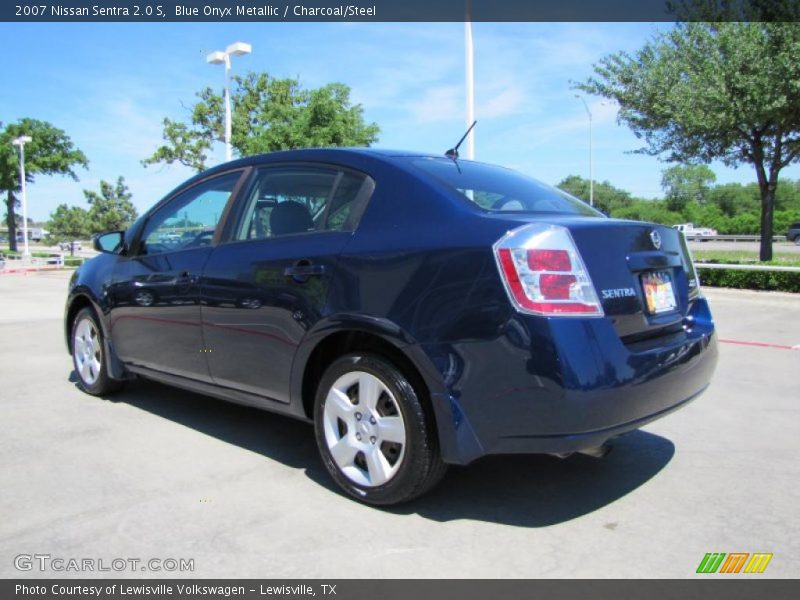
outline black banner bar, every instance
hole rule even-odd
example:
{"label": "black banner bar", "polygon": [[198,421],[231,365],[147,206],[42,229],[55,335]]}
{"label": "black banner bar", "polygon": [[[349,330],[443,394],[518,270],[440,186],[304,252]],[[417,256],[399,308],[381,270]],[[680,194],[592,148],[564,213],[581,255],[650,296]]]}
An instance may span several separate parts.
{"label": "black banner bar", "polygon": [[[0,5],[0,21],[13,22],[319,22],[465,22],[468,8],[472,21],[515,22],[642,22],[676,21],[668,0],[317,0],[14,0]],[[781,5],[779,14],[760,12],[766,17],[753,19],[795,21],[800,10],[800,0],[785,0]],[[733,12],[714,20],[750,20],[748,10],[763,4],[760,0],[732,0]]]}
{"label": "black banner bar", "polygon": [[619,600],[633,598],[688,600],[699,599],[751,600],[758,597],[779,600],[800,598],[800,582],[796,580],[776,580],[758,579],[759,575],[725,576],[713,575],[691,580],[361,580],[154,580],[72,579],[3,580],[0,586],[0,597],[5,600],[16,599],[59,600],[92,598],[102,600],[159,600],[163,599],[202,600],[229,598],[250,600],[276,598],[283,600],[408,600],[447,599],[470,600],[542,599],[551,600],[578,598],[597,600]]}

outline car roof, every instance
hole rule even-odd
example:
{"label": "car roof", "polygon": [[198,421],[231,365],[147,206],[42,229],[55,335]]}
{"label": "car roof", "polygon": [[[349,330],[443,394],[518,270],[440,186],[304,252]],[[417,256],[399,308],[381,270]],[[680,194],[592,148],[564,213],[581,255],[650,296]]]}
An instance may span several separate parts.
{"label": "car roof", "polygon": [[[408,170],[407,158],[420,158],[443,159],[448,158],[443,154],[435,154],[428,152],[417,152],[404,150],[364,147],[330,147],[326,148],[310,148],[278,151],[253,155],[220,164],[198,173],[169,192],[154,208],[181,191],[209,177],[232,170],[271,163],[276,164],[283,162],[336,162],[341,161],[348,164],[348,158],[357,159],[362,158],[396,166],[403,170]],[[458,162],[473,162],[462,159]]]}
{"label": "car roof", "polygon": [[369,157],[383,162],[396,163],[398,159],[416,157],[444,158],[444,154],[434,154],[427,152],[418,152],[401,150],[358,147],[336,147],[334,148],[310,148],[294,150],[288,150],[265,153],[249,156],[221,164],[204,171],[200,174],[204,177],[215,173],[233,168],[250,166],[266,162],[297,161],[319,161],[334,160],[349,156],[356,156]]}

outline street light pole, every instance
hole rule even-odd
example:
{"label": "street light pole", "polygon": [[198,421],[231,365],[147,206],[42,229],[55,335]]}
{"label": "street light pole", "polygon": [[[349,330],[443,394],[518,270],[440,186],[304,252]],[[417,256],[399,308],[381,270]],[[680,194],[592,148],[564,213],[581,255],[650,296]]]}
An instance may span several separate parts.
{"label": "street light pole", "polygon": [[225,76],[224,101],[225,105],[225,133],[226,161],[232,161],[232,147],[231,143],[232,129],[232,122],[230,91],[230,77],[231,65],[230,56],[226,51],[224,64]]}
{"label": "street light pole", "polygon": [[[471,0],[467,0],[466,7],[465,32],[466,76],[466,123],[467,127],[471,127],[475,120],[474,89],[474,58],[473,45],[471,7]],[[475,135],[474,129],[468,134],[466,152],[468,160],[475,160]]]}
{"label": "street light pole", "polygon": [[581,100],[588,116],[589,122],[589,160],[590,182],[590,205],[594,207],[593,196],[593,137],[592,114],[585,100],[582,96],[576,94],[575,97]]}
{"label": "street light pole", "polygon": [[19,164],[21,188],[22,200],[23,222],[23,257],[30,257],[28,238],[28,231],[26,183],[24,160],[24,144],[32,141],[31,136],[23,135],[12,140],[12,144],[19,147]]}
{"label": "street light pole", "polygon": [[231,143],[232,129],[232,121],[230,91],[231,56],[239,56],[252,53],[252,45],[242,42],[235,42],[227,47],[225,51],[216,51],[207,55],[207,62],[211,64],[223,64],[225,69],[225,84],[224,93],[225,115],[224,131],[226,154],[226,161],[232,160],[232,147]]}

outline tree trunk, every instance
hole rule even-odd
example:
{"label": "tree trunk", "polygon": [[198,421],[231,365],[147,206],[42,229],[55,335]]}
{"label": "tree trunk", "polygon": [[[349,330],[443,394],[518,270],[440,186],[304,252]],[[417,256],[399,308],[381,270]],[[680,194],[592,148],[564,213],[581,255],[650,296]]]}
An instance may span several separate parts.
{"label": "tree trunk", "polygon": [[773,256],[772,240],[773,236],[773,223],[775,192],[775,188],[771,183],[764,186],[760,186],[761,198],[761,233],[759,259],[761,262],[771,261]]}
{"label": "tree trunk", "polygon": [[17,252],[18,249],[16,237],[17,230],[16,232],[15,210],[16,200],[12,192],[8,190],[6,204],[7,202],[7,221],[9,240],[9,248],[11,252]]}
{"label": "tree trunk", "polygon": [[760,134],[756,131],[752,148],[752,155],[761,197],[761,219],[759,260],[763,262],[772,260],[773,219],[775,192],[777,184],[780,160],[780,135],[777,136],[775,154],[770,166],[768,175],[765,166],[764,146]]}

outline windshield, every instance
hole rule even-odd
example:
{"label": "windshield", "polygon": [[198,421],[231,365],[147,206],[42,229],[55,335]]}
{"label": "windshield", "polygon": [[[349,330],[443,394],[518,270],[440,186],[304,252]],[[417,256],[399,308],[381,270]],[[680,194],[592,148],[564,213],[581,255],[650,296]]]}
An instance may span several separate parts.
{"label": "windshield", "polygon": [[411,159],[412,165],[433,176],[485,210],[494,211],[575,214],[584,216],[602,217],[603,215],[582,201],[558,189],[545,184],[515,171],[498,166],[467,161],[457,161],[447,158],[426,157]]}

